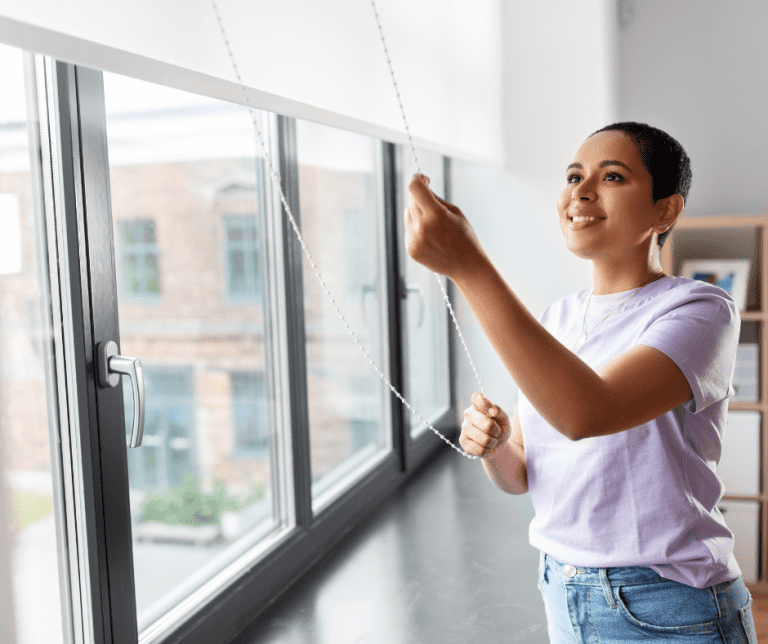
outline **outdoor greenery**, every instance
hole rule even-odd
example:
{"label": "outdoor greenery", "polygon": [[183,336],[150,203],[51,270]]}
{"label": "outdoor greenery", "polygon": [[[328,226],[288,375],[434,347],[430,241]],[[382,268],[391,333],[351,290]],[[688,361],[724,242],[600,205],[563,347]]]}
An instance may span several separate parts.
{"label": "outdoor greenery", "polygon": [[243,499],[227,494],[224,481],[216,478],[212,491],[208,493],[202,491],[199,481],[194,476],[187,476],[183,485],[171,488],[161,493],[150,494],[141,506],[142,519],[146,521],[155,521],[169,524],[200,525],[219,525],[222,513],[226,511],[237,512],[263,497],[263,488],[256,484],[247,498]]}
{"label": "outdoor greenery", "polygon": [[31,492],[15,489],[11,489],[11,524],[16,530],[20,530],[52,512],[52,498],[48,495]]}

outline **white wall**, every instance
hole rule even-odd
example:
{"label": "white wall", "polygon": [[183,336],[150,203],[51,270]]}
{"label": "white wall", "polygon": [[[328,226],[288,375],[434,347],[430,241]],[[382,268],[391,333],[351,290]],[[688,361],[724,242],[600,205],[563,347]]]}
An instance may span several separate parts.
{"label": "white wall", "polygon": [[[256,90],[249,95],[256,105],[282,114],[323,122],[396,141],[405,141],[403,124],[371,4],[369,0],[336,0],[327,3],[310,0],[216,0],[245,84]],[[501,163],[500,122],[501,96],[501,34],[498,28],[501,0],[380,0],[378,9],[411,131],[419,144],[442,152]],[[217,83],[215,79],[235,79],[210,0],[81,0],[66,2],[51,0],[26,0],[0,3],[0,42],[59,57],[65,60],[233,100],[241,100],[240,87]]]}
{"label": "white wall", "polygon": [[[684,216],[767,213],[768,193],[766,150],[768,146],[768,3],[761,0],[697,0],[621,0],[619,17],[613,0],[572,3],[565,0],[546,0],[537,4],[516,0],[503,5],[505,171],[469,162],[455,163],[453,198],[470,218],[487,250],[509,283],[535,316],[558,298],[592,285],[591,263],[572,256],[563,246],[554,206],[567,163],[583,139],[600,126],[616,120],[639,120],[666,130],[683,144],[692,160],[693,182]],[[457,304],[458,316],[489,394],[511,410],[518,390],[461,299]],[[477,385],[465,357],[459,355],[459,405],[462,410]]]}
{"label": "white wall", "polygon": [[691,191],[684,216],[732,214],[764,214],[768,212],[768,190],[766,149],[768,145],[768,4],[763,0],[697,0],[644,0],[632,2],[632,17],[620,33],[619,44],[620,77],[618,107],[622,120],[640,120],[662,128],[680,141],[691,158],[693,175]]}
{"label": "white wall", "polygon": [[[591,285],[592,271],[590,262],[575,257],[565,248],[556,210],[556,200],[564,184],[566,168],[582,141],[598,128],[615,120],[614,77],[611,50],[615,45],[614,0],[543,0],[535,3],[518,0],[505,2],[502,25],[504,45],[504,114],[505,170],[466,161],[454,162],[452,176],[452,198],[468,216],[488,254],[517,295],[536,318],[552,301]],[[488,396],[512,413],[518,389],[461,298],[457,300],[457,314]],[[457,360],[460,411],[466,407],[472,392],[479,389],[468,361],[459,348]]]}

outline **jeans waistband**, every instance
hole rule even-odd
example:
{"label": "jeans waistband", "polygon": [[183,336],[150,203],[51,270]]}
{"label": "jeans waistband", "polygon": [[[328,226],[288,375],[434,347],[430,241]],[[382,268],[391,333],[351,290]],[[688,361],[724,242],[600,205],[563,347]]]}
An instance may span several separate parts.
{"label": "jeans waistband", "polygon": [[565,562],[561,562],[549,555],[541,552],[541,563],[561,577],[568,583],[587,584],[600,584],[604,575],[613,585],[649,583],[656,581],[669,581],[651,568],[644,566],[612,567],[591,567],[579,566]]}
{"label": "jeans waistband", "polygon": [[621,567],[584,567],[559,561],[541,551],[540,560],[541,575],[555,574],[564,584],[593,585],[598,585],[602,587],[606,600],[611,608],[615,607],[616,603],[612,587],[620,585],[627,585],[668,581],[662,577],[650,567],[637,566]]}

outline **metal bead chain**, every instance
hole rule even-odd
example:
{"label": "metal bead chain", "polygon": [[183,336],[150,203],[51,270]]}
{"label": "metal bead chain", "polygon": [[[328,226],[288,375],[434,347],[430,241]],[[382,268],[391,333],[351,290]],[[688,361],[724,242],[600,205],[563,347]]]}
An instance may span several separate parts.
{"label": "metal bead chain", "polygon": [[[382,27],[375,0],[371,0],[371,4],[373,9],[382,44],[393,84],[397,98],[399,107],[417,172],[421,173],[414,144],[411,135],[393,68],[384,36]],[[460,327],[447,293],[441,280],[439,275],[435,275],[455,327],[471,365],[475,376],[483,394],[485,397],[485,390]]]}
{"label": "metal bead chain", "polygon": [[394,73],[393,68],[384,36],[379,16],[376,5],[375,0],[371,0],[371,4],[373,9],[380,37],[386,58],[390,74],[392,80],[405,128],[408,139],[415,164],[416,171],[421,174],[416,152],[407,121],[396,79]]}
{"label": "metal bead chain", "polygon": [[[370,356],[353,331],[337,305],[318,269],[304,241],[281,185],[280,178],[274,167],[263,138],[261,130],[246,91],[225,30],[221,19],[216,0],[211,0],[219,28],[226,46],[230,60],[247,106],[249,110],[261,149],[274,185],[277,190],[285,212],[298,241],[315,275],[338,316],[355,343],[374,370],[391,391],[411,413],[426,425],[443,441],[460,454],[470,459],[475,459],[478,457],[468,454],[456,446],[444,436],[417,411],[411,405],[393,385]],[[462,335],[446,292],[438,276],[439,283],[450,312],[468,355],[469,351]],[[409,132],[409,138],[418,169],[418,163]]]}

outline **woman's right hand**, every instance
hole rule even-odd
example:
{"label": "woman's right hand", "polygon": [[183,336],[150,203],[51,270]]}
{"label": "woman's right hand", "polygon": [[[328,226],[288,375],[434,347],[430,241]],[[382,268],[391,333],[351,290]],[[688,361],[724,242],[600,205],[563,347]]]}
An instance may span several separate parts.
{"label": "woman's right hand", "polygon": [[472,227],[466,217],[458,207],[440,198],[429,189],[429,179],[425,175],[415,174],[409,185],[410,200],[405,212],[405,241],[406,249],[410,257],[430,270],[446,276],[455,281],[462,275],[471,275],[483,265],[483,260],[487,258]]}
{"label": "woman's right hand", "polygon": [[508,440],[511,432],[510,420],[505,412],[498,405],[494,405],[479,392],[472,395],[472,405],[465,410],[461,434],[459,442],[467,453],[483,458],[493,457]]}

